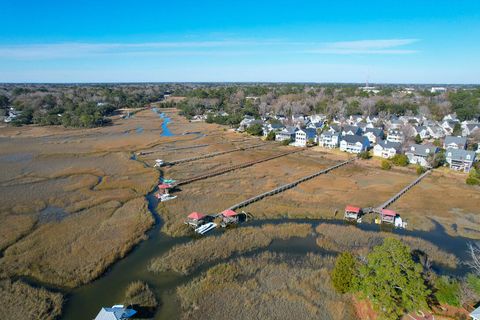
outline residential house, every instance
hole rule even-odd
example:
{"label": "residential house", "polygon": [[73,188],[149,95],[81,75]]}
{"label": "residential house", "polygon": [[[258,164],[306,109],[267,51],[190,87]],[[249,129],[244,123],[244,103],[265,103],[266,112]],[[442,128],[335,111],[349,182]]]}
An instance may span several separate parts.
{"label": "residential house", "polygon": [[266,123],[263,128],[263,132],[264,136],[266,136],[272,131],[274,131],[276,133],[277,133],[284,129],[285,127],[283,124],[279,123]]}
{"label": "residential house", "polygon": [[382,129],[378,128],[365,128],[363,136],[366,136],[371,144],[375,144],[376,143],[384,138],[384,132]]}
{"label": "residential house", "polygon": [[126,308],[122,305],[115,305],[110,308],[102,308],[95,318],[94,320],[123,320],[131,318],[131,317],[137,313],[134,309]]}
{"label": "residential house", "polygon": [[335,124],[331,124],[328,129],[328,132],[333,133],[337,132],[341,132],[342,131],[341,127]]}
{"label": "residential house", "polygon": [[433,145],[429,144],[422,145],[418,144],[412,144],[409,148],[405,153],[405,154],[408,158],[410,163],[414,164],[418,164],[424,167],[428,167],[429,166],[428,162],[428,158],[433,155],[439,151],[439,148]]}
{"label": "residential house", "polygon": [[265,123],[261,120],[257,120],[253,117],[248,115],[245,115],[243,120],[240,122],[239,127],[237,130],[240,132],[247,130],[245,129],[255,124],[259,124],[263,126],[264,124]]}
{"label": "residential house", "polygon": [[444,141],[443,148],[446,149],[450,148],[453,149],[466,149],[467,142],[467,138],[465,137],[450,136],[446,136]]}
{"label": "residential house", "polygon": [[478,307],[470,313],[471,320],[480,320],[480,306]]}
{"label": "residential house", "polygon": [[294,140],[295,138],[295,134],[298,129],[298,128],[292,126],[288,126],[276,134],[276,136],[275,140],[277,141]]}
{"label": "residential house", "polygon": [[350,116],[347,121],[350,125],[355,126],[362,122],[365,119],[360,115],[350,115]]}
{"label": "residential house", "polygon": [[345,135],[347,136],[342,136],[340,140],[340,150],[350,153],[360,153],[360,152],[368,150],[368,149],[370,145],[368,138],[364,136],[352,135]]}
{"label": "residential house", "polygon": [[393,129],[392,131],[392,129],[388,131],[388,134],[386,140],[390,142],[394,142],[403,143],[404,141],[404,137],[403,133],[399,130]]}
{"label": "residential house", "polygon": [[462,149],[448,148],[446,151],[446,160],[450,168],[454,170],[460,171],[469,172],[473,164],[476,160],[476,155],[475,151],[471,151]]}
{"label": "residential house", "polygon": [[302,147],[306,147],[308,142],[313,139],[316,143],[317,138],[317,134],[316,129],[308,128],[303,128],[298,130],[295,133],[295,145],[298,146]]}
{"label": "residential house", "polygon": [[339,147],[339,145],[341,134],[337,132],[332,133],[328,131],[326,131],[321,134],[319,138],[319,146],[326,148],[330,148],[331,149]]}
{"label": "residential house", "polygon": [[446,120],[442,122],[441,126],[447,135],[448,134],[452,134],[456,125],[460,124],[458,120]]}
{"label": "residential house", "polygon": [[462,136],[464,136],[464,137],[472,135],[475,131],[480,130],[480,124],[478,123],[469,123],[471,124],[467,124],[463,125],[462,130]]}
{"label": "residential house", "polygon": [[355,126],[345,125],[347,126],[344,126],[342,131],[342,135],[361,135],[362,133],[361,127]]}
{"label": "residential house", "polygon": [[413,127],[414,136],[419,135],[422,140],[430,137],[429,130],[428,132],[427,127],[423,126],[417,126]]}
{"label": "residential house", "polygon": [[373,152],[374,156],[385,158],[391,158],[397,154],[400,153],[401,149],[401,143],[397,142],[392,142],[381,140],[379,140],[375,146],[373,148]]}
{"label": "residential house", "polygon": [[438,139],[442,138],[445,136],[445,132],[441,126],[434,124],[432,125],[427,125],[427,129],[429,134],[431,138]]}
{"label": "residential house", "polygon": [[392,118],[388,123],[388,128],[393,130],[394,129],[400,129],[404,124],[401,120],[394,118]]}

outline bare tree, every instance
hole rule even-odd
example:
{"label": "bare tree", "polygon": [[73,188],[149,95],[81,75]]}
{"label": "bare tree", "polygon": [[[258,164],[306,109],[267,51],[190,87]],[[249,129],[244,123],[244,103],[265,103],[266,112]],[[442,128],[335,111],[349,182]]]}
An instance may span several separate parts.
{"label": "bare tree", "polygon": [[466,262],[466,265],[473,269],[474,273],[478,276],[480,276],[480,246],[478,242],[474,242],[476,243],[469,243],[467,244],[468,250],[468,252],[470,256],[470,261]]}

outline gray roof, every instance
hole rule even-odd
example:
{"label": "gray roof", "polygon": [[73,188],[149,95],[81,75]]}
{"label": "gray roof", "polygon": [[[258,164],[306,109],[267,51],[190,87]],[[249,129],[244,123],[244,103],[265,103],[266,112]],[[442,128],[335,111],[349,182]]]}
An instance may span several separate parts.
{"label": "gray roof", "polygon": [[475,319],[480,319],[480,307],[477,308],[470,313],[470,316]]}
{"label": "gray roof", "polygon": [[462,146],[466,145],[467,140],[465,137],[451,136],[446,136],[445,139],[445,145],[448,145],[453,143],[458,145]]}
{"label": "gray roof", "polygon": [[384,135],[383,130],[379,128],[367,128],[365,129],[365,133],[366,133],[370,132],[374,134],[375,136],[380,137]]}
{"label": "gray roof", "polygon": [[340,132],[335,132],[333,133],[326,131],[322,133],[321,136],[322,137],[327,137],[340,136]]}
{"label": "gray roof", "polygon": [[368,145],[369,143],[369,142],[368,138],[364,136],[352,135],[347,135],[341,138],[342,142],[344,140],[348,143],[355,143],[359,142],[363,144],[364,145]]}
{"label": "gray roof", "polygon": [[469,157],[468,161],[472,161],[472,163],[475,159],[476,155],[475,151],[472,151],[461,149],[448,148],[446,151],[446,157],[451,159],[454,160],[460,161],[467,160],[467,154]]}
{"label": "gray roof", "polygon": [[[413,144],[409,146],[408,153],[413,153],[413,154],[421,156],[426,157],[430,154],[432,154],[438,152],[438,147],[435,146],[430,144],[421,145],[419,144]],[[414,148],[413,152],[412,149],[412,148]],[[426,151],[428,150],[429,152]]]}
{"label": "gray roof", "polygon": [[110,308],[102,308],[96,317],[95,320],[122,320],[130,318],[135,314],[136,314],[136,311],[132,309],[128,309],[124,307],[119,305],[120,306],[114,306]]}
{"label": "gray roof", "polygon": [[343,131],[346,132],[350,131],[355,132],[360,132],[362,131],[360,127],[356,126],[354,126],[346,125],[345,127],[344,125]]}
{"label": "gray roof", "polygon": [[288,126],[281,131],[283,133],[289,134],[293,134],[299,129],[296,127],[292,126]]}
{"label": "gray roof", "polygon": [[380,140],[377,144],[381,146],[386,149],[388,149],[392,148],[396,150],[396,151],[400,151],[401,149],[401,143],[397,142],[392,142],[384,140]]}

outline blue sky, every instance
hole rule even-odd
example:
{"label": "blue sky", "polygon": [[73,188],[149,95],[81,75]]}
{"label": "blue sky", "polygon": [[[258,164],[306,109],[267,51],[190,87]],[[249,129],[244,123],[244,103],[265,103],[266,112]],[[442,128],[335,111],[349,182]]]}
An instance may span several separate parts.
{"label": "blue sky", "polygon": [[363,1],[214,1],[19,1],[3,0],[0,15],[0,82],[133,82],[170,81],[251,81],[318,82],[363,82],[367,79],[377,83],[480,83],[480,0]]}

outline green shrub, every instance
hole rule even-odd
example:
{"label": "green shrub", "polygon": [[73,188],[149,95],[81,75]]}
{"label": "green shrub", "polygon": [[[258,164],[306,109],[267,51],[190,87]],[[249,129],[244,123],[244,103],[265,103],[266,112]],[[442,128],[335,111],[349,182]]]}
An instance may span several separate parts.
{"label": "green shrub", "polygon": [[384,170],[389,170],[393,167],[392,166],[390,162],[390,161],[383,159],[385,160],[382,160],[381,164],[381,168]]}
{"label": "green shrub", "polygon": [[460,286],[458,282],[445,276],[443,276],[436,279],[435,284],[435,290],[436,288],[435,296],[440,303],[458,307],[460,306]]}
{"label": "green shrub", "polygon": [[421,175],[422,174],[426,171],[425,168],[418,164],[416,166],[416,171],[417,175]]}
{"label": "green shrub", "polygon": [[475,275],[471,273],[470,272],[467,276],[466,281],[468,285],[476,294],[480,295],[480,277]]}
{"label": "green shrub", "polygon": [[273,131],[271,131],[267,134],[266,139],[268,141],[274,141],[276,137],[276,133]]}
{"label": "green shrub", "polygon": [[251,135],[258,136],[264,135],[263,134],[263,126],[260,124],[252,124],[254,125],[250,125],[246,130],[247,133]]}
{"label": "green shrub", "polygon": [[331,274],[331,279],[334,287],[338,292],[343,294],[352,291],[355,285],[357,274],[358,269],[356,265],[356,261],[354,256],[349,252],[343,252],[337,257],[336,261],[335,266]]}
{"label": "green shrub", "polygon": [[480,173],[474,168],[472,168],[469,173],[469,175],[466,180],[466,183],[469,185],[480,185]]}
{"label": "green shrub", "polygon": [[280,143],[284,146],[287,146],[294,141],[292,139],[288,139],[283,141]]}
{"label": "green shrub", "polygon": [[399,166],[403,166],[403,167],[408,165],[409,163],[408,157],[406,155],[402,154],[396,154],[391,160],[394,165]]}
{"label": "green shrub", "polygon": [[358,153],[357,157],[360,159],[366,160],[371,158],[371,156],[369,152],[370,151],[361,151],[363,152]]}

